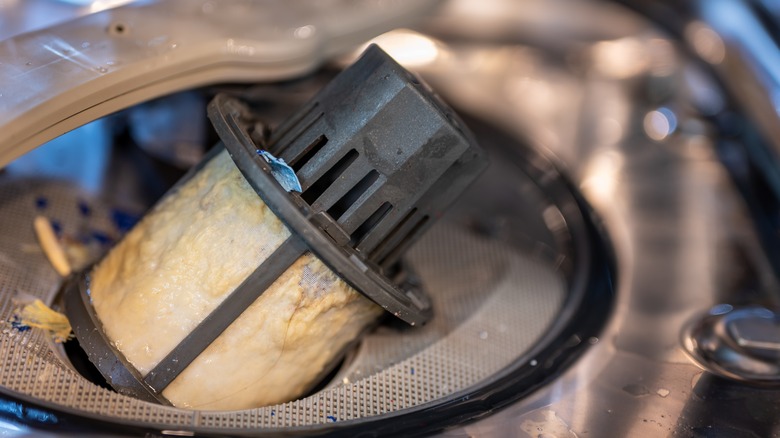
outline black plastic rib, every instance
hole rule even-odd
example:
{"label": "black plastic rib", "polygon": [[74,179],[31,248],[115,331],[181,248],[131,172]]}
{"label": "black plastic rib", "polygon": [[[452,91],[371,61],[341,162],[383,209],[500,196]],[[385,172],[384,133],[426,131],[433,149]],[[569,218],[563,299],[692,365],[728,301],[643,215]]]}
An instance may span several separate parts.
{"label": "black plastic rib", "polygon": [[89,358],[115,390],[123,394],[133,396],[142,400],[159,403],[171,406],[170,402],[144,383],[140,374],[133,365],[129,363],[108,338],[99,319],[96,315],[89,296],[89,276],[85,273],[91,270],[86,270],[81,275],[69,277],[63,285],[65,310],[79,343],[83,347]]}
{"label": "black plastic rib", "polygon": [[161,361],[143,378],[144,382],[159,394],[231,324],[275,282],[298,258],[308,250],[308,246],[295,235],[291,235],[240,285]]}

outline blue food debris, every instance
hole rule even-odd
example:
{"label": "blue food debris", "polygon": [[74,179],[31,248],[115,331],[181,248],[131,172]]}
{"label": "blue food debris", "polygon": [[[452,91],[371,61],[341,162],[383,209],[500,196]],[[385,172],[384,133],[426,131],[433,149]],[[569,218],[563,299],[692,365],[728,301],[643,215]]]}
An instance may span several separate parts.
{"label": "blue food debris", "polygon": [[47,198],[42,196],[40,196],[35,199],[35,205],[37,209],[42,210],[47,208],[49,202]]}
{"label": "blue food debris", "polygon": [[91,215],[91,208],[85,201],[81,200],[79,200],[77,205],[79,211],[81,215],[87,217]]}
{"label": "blue food debris", "polygon": [[96,241],[100,244],[104,246],[110,245],[113,243],[113,239],[107,234],[101,231],[93,230],[90,237]]}
{"label": "blue food debris", "polygon": [[23,323],[19,315],[13,315],[12,319],[10,321],[13,328],[21,332],[29,331],[31,327]]}
{"label": "blue food debris", "polygon": [[410,369],[410,374],[413,375],[415,374],[415,369],[416,368],[412,367]]}
{"label": "blue food debris", "polygon": [[330,421],[332,422],[336,422],[337,420],[337,418],[336,417],[332,415],[328,415],[326,418]]}
{"label": "blue food debris", "polygon": [[12,416],[26,424],[31,420],[41,423],[57,424],[59,421],[58,417],[54,414],[46,411],[24,406],[19,403],[11,401],[0,401],[0,412],[5,416]]}
{"label": "blue food debris", "polygon": [[61,222],[60,222],[56,220],[50,220],[50,223],[54,232],[57,237],[61,237],[63,228]]}
{"label": "blue food debris", "polygon": [[128,231],[140,220],[140,216],[133,214],[120,210],[115,209],[111,211],[111,218],[115,226],[119,231],[124,233]]}
{"label": "blue food debris", "polygon": [[269,165],[272,176],[276,179],[285,191],[289,192],[291,191],[302,192],[302,188],[299,180],[293,169],[281,158],[277,158],[265,150],[256,150],[257,154],[265,160]]}

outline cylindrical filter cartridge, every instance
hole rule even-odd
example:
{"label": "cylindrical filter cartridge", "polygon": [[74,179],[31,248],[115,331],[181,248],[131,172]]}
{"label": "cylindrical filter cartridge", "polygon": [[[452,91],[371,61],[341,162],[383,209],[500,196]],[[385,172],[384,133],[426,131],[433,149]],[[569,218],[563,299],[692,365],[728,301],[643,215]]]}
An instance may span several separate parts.
{"label": "cylindrical filter cartridge", "polygon": [[297,114],[277,130],[267,145],[251,134],[258,122],[247,108],[235,100],[220,95],[210,104],[209,113],[222,142],[193,173],[172,190],[102,261],[66,290],[66,309],[78,338],[92,361],[116,390],[142,398],[197,409],[241,409],[292,400],[307,391],[378,316],[383,308],[412,324],[423,322],[432,312],[426,297],[418,290],[398,286],[397,262],[403,252],[483,170],[487,162],[452,112],[415,78],[374,46],[354,65],[340,74]]}
{"label": "cylindrical filter cartridge", "polygon": [[[253,191],[224,150],[213,158],[193,177],[155,207],[92,272],[90,290],[93,304],[105,332],[119,352],[143,375],[147,374],[290,236],[290,232]],[[293,399],[307,389],[343,348],[380,314],[381,309],[350,287],[309,252],[295,261],[270,287],[163,391],[162,395],[175,405],[203,409],[236,409],[269,404]]]}

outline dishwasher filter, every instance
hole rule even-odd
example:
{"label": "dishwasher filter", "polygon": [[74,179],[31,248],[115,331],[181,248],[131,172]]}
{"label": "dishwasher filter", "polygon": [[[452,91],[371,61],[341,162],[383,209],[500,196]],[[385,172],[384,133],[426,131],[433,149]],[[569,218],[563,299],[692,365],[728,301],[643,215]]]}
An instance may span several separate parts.
{"label": "dishwasher filter", "polygon": [[[93,363],[119,393],[181,407],[209,409],[242,409],[297,397],[331,367],[335,358],[384,310],[412,325],[425,323],[431,313],[429,300],[419,287],[392,278],[410,277],[397,261],[487,166],[487,159],[458,118],[426,86],[376,46],[369,47],[361,58],[326,85],[316,96],[278,128],[270,141],[263,140],[264,125],[243,102],[220,93],[207,107],[221,142],[155,206],[151,213],[93,269],[65,285],[65,311],[77,338]],[[285,305],[298,287],[309,302]],[[212,273],[196,265],[217,259]],[[331,333],[332,339],[323,344],[321,333]],[[273,391],[272,386],[282,379],[287,383]],[[345,283],[379,306],[354,293]],[[239,369],[226,370],[239,362]]]}

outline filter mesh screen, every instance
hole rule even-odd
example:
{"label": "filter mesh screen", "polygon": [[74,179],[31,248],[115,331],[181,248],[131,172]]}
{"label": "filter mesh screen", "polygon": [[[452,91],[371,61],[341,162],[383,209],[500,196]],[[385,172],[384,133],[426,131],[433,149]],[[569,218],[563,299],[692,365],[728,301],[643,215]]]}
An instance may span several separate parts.
{"label": "filter mesh screen", "polygon": [[88,243],[91,235],[120,237],[109,208],[62,183],[39,181],[5,181],[0,181],[0,285],[1,357],[0,384],[7,389],[83,413],[166,427],[250,429],[321,425],[380,415],[427,403],[479,384],[521,357],[542,335],[558,313],[566,294],[565,280],[551,266],[494,241],[473,235],[466,228],[444,222],[432,229],[413,249],[408,259],[434,301],[435,317],[426,327],[381,326],[366,337],[327,387],[299,401],[243,411],[199,412],[161,406],[135,400],[100,387],[86,380],[65,361],[62,352],[38,329],[20,331],[10,324],[20,296],[35,296],[51,304],[60,281],[38,247],[32,229],[33,216],[41,214],[55,220],[62,233]]}

